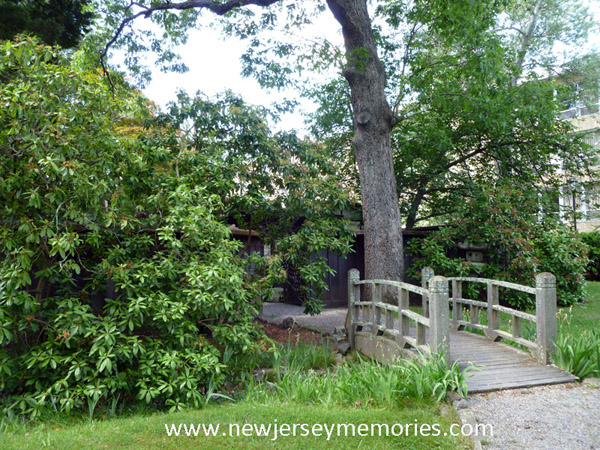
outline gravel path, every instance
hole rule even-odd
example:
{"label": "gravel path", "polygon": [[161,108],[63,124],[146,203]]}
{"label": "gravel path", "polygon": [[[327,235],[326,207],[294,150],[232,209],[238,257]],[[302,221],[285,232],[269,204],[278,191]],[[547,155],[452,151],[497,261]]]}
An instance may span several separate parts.
{"label": "gravel path", "polygon": [[559,450],[580,450],[600,449],[600,389],[586,384],[574,383],[514,390],[508,390],[469,396],[468,401],[469,407],[479,423],[494,425],[494,438],[482,438],[483,450],[506,450],[519,449],[536,450],[540,449]]}

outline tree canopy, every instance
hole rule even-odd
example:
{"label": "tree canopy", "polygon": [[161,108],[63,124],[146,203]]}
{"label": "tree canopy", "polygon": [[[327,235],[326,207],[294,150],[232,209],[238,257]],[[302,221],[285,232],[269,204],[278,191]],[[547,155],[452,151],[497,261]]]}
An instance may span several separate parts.
{"label": "tree canopy", "polygon": [[[383,2],[375,16],[382,21],[379,45],[384,51],[382,58],[387,67],[388,95],[400,119],[394,129],[392,139],[400,204],[408,229],[418,224],[443,223],[460,210],[465,199],[476,198],[484,187],[509,182],[543,193],[548,212],[550,204],[556,204],[557,187],[565,181],[556,174],[564,169],[571,176],[589,174],[589,164],[595,160],[588,147],[572,134],[572,125],[558,117],[568,97],[589,95],[597,100],[598,84],[597,57],[593,54],[564,61],[549,56],[558,39],[572,44],[584,41],[590,28],[589,18],[580,2],[542,2],[539,10],[526,7],[525,2],[494,3],[472,11],[463,11],[457,6],[433,19],[421,10],[419,5],[433,7],[429,2]],[[315,85],[308,93],[321,104],[313,119],[313,132],[331,146],[332,150],[343,156],[354,130],[347,107],[350,95],[343,79],[335,79],[323,85]],[[588,90],[575,92],[564,82],[553,77],[555,73],[587,81]],[[554,15],[558,6],[568,8],[580,21],[566,23]],[[524,38],[522,28],[531,23],[533,27],[528,39]],[[348,159],[349,177],[353,171],[351,154]]]}
{"label": "tree canopy", "polygon": [[37,36],[49,45],[59,45],[64,48],[70,48],[76,46],[84,35],[89,29],[92,23],[91,0],[0,0],[0,39],[11,39],[21,33],[29,33]]}

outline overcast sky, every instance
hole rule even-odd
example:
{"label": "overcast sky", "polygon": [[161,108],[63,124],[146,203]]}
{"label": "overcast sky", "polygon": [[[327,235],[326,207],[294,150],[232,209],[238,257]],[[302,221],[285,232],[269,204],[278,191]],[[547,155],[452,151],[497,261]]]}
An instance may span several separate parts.
{"label": "overcast sky", "polygon": [[[248,43],[237,38],[228,38],[218,31],[207,25],[199,29],[191,30],[187,44],[178,48],[178,50],[189,69],[187,73],[163,73],[157,70],[153,71],[152,82],[143,90],[147,96],[162,107],[175,99],[177,90],[182,89],[192,94],[199,90],[211,97],[228,89],[242,96],[247,103],[266,106],[287,96],[293,96],[294,92],[279,92],[275,91],[268,93],[260,87],[257,81],[252,78],[246,78],[241,75],[242,67],[240,59]],[[331,42],[341,46],[343,42],[340,26],[327,10],[312,27],[306,30],[301,38],[309,39],[313,36],[324,36]],[[280,124],[276,128],[287,129],[302,129],[304,120],[300,112],[283,116]],[[309,101],[301,100],[301,109],[314,110],[315,106]]]}

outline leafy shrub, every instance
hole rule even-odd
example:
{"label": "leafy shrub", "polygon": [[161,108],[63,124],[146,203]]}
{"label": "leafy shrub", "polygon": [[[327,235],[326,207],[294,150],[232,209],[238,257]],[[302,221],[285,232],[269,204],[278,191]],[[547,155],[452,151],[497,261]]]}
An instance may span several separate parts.
{"label": "leafy shrub", "polygon": [[[185,129],[193,151],[182,153],[178,161],[178,169],[189,184],[205,186],[222,199],[228,219],[239,227],[255,230],[271,249],[269,258],[253,261],[257,274],[268,277],[268,282],[283,286],[285,298],[303,304],[307,313],[316,314],[322,310],[321,293],[327,289],[326,275],[333,272],[327,264],[326,251],[344,255],[350,251],[352,236],[348,222],[339,216],[339,212],[350,207],[350,195],[338,181],[337,166],[325,147],[308,141],[302,141],[293,133],[270,134],[264,120],[269,111],[246,105],[240,98],[228,93],[211,102],[198,93],[194,98],[180,92],[177,103],[170,104],[169,115],[157,117],[156,123],[169,123],[174,130]],[[180,139],[180,133],[169,138],[172,142]]]}
{"label": "leafy shrub", "polygon": [[[264,297],[276,281],[284,279],[285,244],[270,258],[246,254],[240,241],[234,240],[226,223],[252,209],[262,213],[241,226],[275,223],[288,224],[287,239],[300,230],[309,242],[299,239],[295,248],[309,251],[332,246],[343,249],[350,245],[344,222],[327,213],[328,201],[315,200],[310,206],[323,209],[323,221],[316,226],[307,211],[303,227],[292,228],[289,214],[299,213],[285,197],[303,189],[314,196],[310,187],[291,188],[294,183],[309,183],[323,160],[310,145],[272,137],[255,111],[238,103],[233,129],[210,133],[201,127],[193,139],[182,138],[181,123],[157,115],[136,92],[120,81],[113,96],[100,75],[79,68],[56,50],[28,38],[0,46],[0,199],[0,362],[0,388],[4,413],[36,416],[48,409],[64,412],[87,407],[91,416],[97,404],[135,403],[174,410],[189,406],[201,407],[228,378],[235,376],[264,350],[263,337],[254,320]],[[284,143],[290,150],[289,161],[279,161],[284,178],[280,196],[272,194],[278,190],[253,191],[253,177],[268,179],[268,170],[257,159],[270,157]],[[341,187],[333,188],[342,196],[332,197],[337,208],[345,202]],[[328,226],[339,231],[336,237],[323,237]],[[301,157],[315,153],[306,167]],[[199,120],[215,120],[199,112]],[[306,269],[315,278],[319,271]],[[308,177],[293,179],[306,171]]]}
{"label": "leafy shrub", "polygon": [[[587,263],[587,248],[573,231],[550,217],[538,223],[539,201],[537,194],[509,187],[500,186],[486,191],[466,205],[453,225],[444,227],[421,241],[411,240],[410,252],[417,257],[411,276],[416,276],[419,269],[428,266],[433,268],[435,273],[446,276],[477,276],[508,281],[533,286],[536,273],[551,272],[557,277],[557,295],[559,305],[566,306],[582,300],[584,293],[584,275]],[[473,265],[462,259],[448,256],[449,250],[463,241],[487,245],[490,260],[482,267]],[[532,296],[509,291],[500,297],[516,308],[525,309],[535,307],[535,301]],[[471,285],[471,289],[477,291],[477,286]]]}
{"label": "leafy shrub", "polygon": [[3,44],[0,62],[3,107],[0,113],[2,223],[0,227],[0,247],[5,256],[0,263],[0,379],[5,409],[34,416],[46,407],[67,412],[110,399],[139,400],[151,405],[179,408],[185,405],[199,406],[208,387],[221,384],[224,377],[223,350],[230,349],[238,353],[251,351],[259,334],[253,320],[257,311],[244,280],[244,262],[238,257],[239,243],[231,239],[229,229],[218,220],[223,204],[203,187],[180,183],[165,170],[170,149],[154,147],[139,137],[139,122],[151,114],[139,105],[137,96],[121,86],[121,96],[112,96],[99,76],[78,71],[56,51],[26,40]]}
{"label": "leafy shrub", "polygon": [[588,258],[589,256],[589,263],[587,267],[587,271],[586,278],[591,281],[600,281],[600,232],[594,231],[596,232],[580,233],[581,240],[588,247],[589,251]]}

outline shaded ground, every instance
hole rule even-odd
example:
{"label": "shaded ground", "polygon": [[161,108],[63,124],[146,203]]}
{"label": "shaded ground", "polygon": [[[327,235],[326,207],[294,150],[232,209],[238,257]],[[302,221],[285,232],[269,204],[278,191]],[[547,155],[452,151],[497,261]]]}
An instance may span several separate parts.
{"label": "shaded ground", "polygon": [[297,326],[290,330],[289,328],[285,329],[277,325],[260,320],[259,319],[259,324],[263,326],[265,333],[268,337],[276,342],[283,344],[287,344],[289,342],[293,344],[299,341],[320,345],[322,338],[321,333],[309,330],[305,328]]}
{"label": "shaded ground", "polygon": [[345,322],[347,307],[337,308],[328,308],[318,315],[314,316],[307,315],[303,313],[304,309],[302,306],[291,305],[282,303],[265,303],[259,318],[264,321],[276,324],[281,324],[287,317],[292,317],[300,326],[329,334],[333,334],[335,327],[343,327]]}

